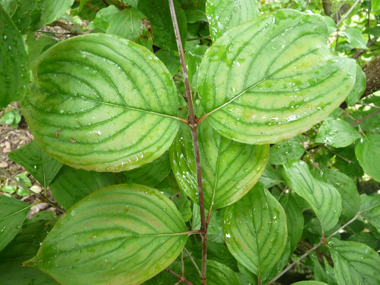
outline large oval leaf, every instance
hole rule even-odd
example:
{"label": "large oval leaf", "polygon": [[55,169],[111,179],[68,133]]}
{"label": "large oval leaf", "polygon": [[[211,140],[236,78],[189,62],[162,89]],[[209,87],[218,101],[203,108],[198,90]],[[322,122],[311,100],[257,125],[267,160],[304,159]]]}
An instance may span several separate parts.
{"label": "large oval leaf", "polygon": [[332,185],[318,180],[311,174],[306,163],[302,161],[296,161],[294,162],[289,162],[284,165],[284,178],[289,187],[306,200],[320,221],[324,232],[327,231],[336,225],[340,216],[342,208],[342,203],[340,194]]}
{"label": "large oval leaf", "polygon": [[1,5],[0,6],[0,56],[1,60],[0,71],[0,108],[5,108],[10,102],[19,100],[24,95],[27,85],[29,82],[29,61],[27,56],[22,38],[18,30]]}
{"label": "large oval leaf", "polygon": [[210,34],[213,41],[214,41],[223,34],[227,30],[240,24],[253,19],[259,16],[258,4],[258,0],[207,0],[207,6],[206,12],[210,27]]}
{"label": "large oval leaf", "polygon": [[199,70],[198,83],[200,98],[206,113],[213,112],[209,117],[210,123],[220,134],[241,142],[259,144],[274,143],[287,139],[305,131],[323,119],[339,105],[351,91],[355,82],[356,69],[355,60],[333,56],[326,45],[328,34],[327,27],[321,17],[290,10],[281,10],[274,14],[266,15],[232,29],[219,38],[206,53]]}
{"label": "large oval leaf", "polygon": [[369,175],[375,180],[380,182],[380,162],[379,164],[380,158],[380,134],[367,134],[356,146],[355,150],[355,154],[360,164],[363,168],[365,172]]}
{"label": "large oval leaf", "polygon": [[[249,145],[231,141],[218,134],[206,121],[199,126],[198,131],[198,136],[200,152],[205,208],[209,209],[212,204],[214,209],[222,208],[235,202],[244,196],[253,186],[258,180],[265,168],[268,159],[269,151],[269,145],[257,146]],[[172,165],[173,172],[180,186],[192,200],[198,203],[198,188],[196,176],[196,169],[192,138],[189,128],[182,125],[177,137],[170,150],[170,161]]]}
{"label": "large oval leaf", "polygon": [[372,285],[380,284],[380,270],[379,272],[380,257],[376,251],[364,244],[355,242],[341,241],[335,238],[333,238],[327,243],[331,253],[331,256],[334,262],[334,274],[339,285],[355,284]]}
{"label": "large oval leaf", "polygon": [[56,44],[42,55],[38,64],[36,82],[30,93],[22,102],[23,113],[36,140],[46,152],[60,161],[73,167],[99,171],[119,171],[132,169],[150,162],[159,157],[168,149],[178,130],[179,122],[171,117],[176,115],[178,102],[175,86],[170,74],[164,65],[148,50],[130,41],[110,35],[95,34],[76,37]]}
{"label": "large oval leaf", "polygon": [[63,284],[85,285],[90,284],[139,284],[157,274],[171,264],[180,253],[186,242],[187,236],[179,233],[186,232],[186,226],[181,215],[171,201],[158,191],[148,187],[135,184],[126,185],[122,184],[103,188],[95,192],[71,208],[57,223],[43,243],[36,256],[24,264],[37,268],[47,273]]}
{"label": "large oval leaf", "polygon": [[260,181],[258,182],[245,197],[236,203],[226,208],[224,216],[223,229],[227,246],[236,259],[248,269],[258,276],[262,275],[271,270],[280,258],[286,246],[287,236],[286,218],[284,210],[278,202],[269,192]]}

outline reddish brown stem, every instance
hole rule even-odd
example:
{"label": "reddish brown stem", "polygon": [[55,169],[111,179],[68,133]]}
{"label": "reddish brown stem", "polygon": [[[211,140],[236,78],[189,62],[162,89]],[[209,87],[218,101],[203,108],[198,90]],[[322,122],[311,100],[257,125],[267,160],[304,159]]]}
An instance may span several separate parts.
{"label": "reddish brown stem", "polygon": [[207,245],[207,229],[205,217],[204,202],[202,181],[201,174],[201,170],[199,149],[197,133],[197,120],[195,116],[192,101],[191,90],[189,82],[188,77],[185,59],[184,52],[182,44],[177,20],[173,0],[168,0],[174,29],[182,68],[186,92],[186,96],[188,104],[189,110],[189,122],[188,124],[191,129],[192,136],[194,148],[194,152],[196,164],[197,179],[198,185],[199,198],[201,225],[201,232],[203,244],[202,257],[201,285],[207,285],[206,276]]}
{"label": "reddish brown stem", "polygon": [[166,268],[165,271],[169,273],[178,278],[181,282],[189,285],[193,285],[193,283],[192,283],[183,277],[176,273],[172,271],[168,268]]}

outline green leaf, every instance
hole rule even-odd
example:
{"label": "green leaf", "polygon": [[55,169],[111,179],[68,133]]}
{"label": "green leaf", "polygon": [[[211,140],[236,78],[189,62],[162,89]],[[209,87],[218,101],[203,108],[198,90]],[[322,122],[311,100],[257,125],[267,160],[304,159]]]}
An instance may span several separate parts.
{"label": "green leaf", "polygon": [[351,178],[343,173],[335,170],[329,169],[325,169],[323,172],[323,178],[325,178],[327,182],[334,186],[338,191],[341,196],[342,200],[342,207],[343,213],[346,217],[351,218],[355,216],[359,212],[360,206],[360,199],[357,187],[355,181]]}
{"label": "green leaf", "polygon": [[152,42],[153,44],[152,34],[149,29],[150,25],[146,18],[146,16],[136,8],[130,7],[132,8],[125,9],[113,16],[106,31],[108,35],[109,34],[114,34],[126,39],[130,40],[147,48],[152,50]]}
{"label": "green leaf", "polygon": [[22,196],[27,196],[31,195],[29,191],[28,191],[23,188],[18,188],[16,192],[17,195]]}
{"label": "green leaf", "polygon": [[104,31],[106,31],[108,27],[113,16],[119,13],[119,10],[113,5],[110,6],[102,9],[97,13],[96,12],[96,17],[93,22],[94,26],[103,30]]}
{"label": "green leaf", "polygon": [[376,227],[379,232],[380,230],[380,195],[368,196],[366,194],[362,194],[360,197],[361,202],[360,215],[362,217],[368,220],[372,225]]}
{"label": "green leaf", "polygon": [[293,285],[329,285],[329,284],[322,282],[311,280],[307,281],[302,281],[294,283],[291,284]]}
{"label": "green leaf", "polygon": [[[168,1],[164,0],[158,0],[154,1],[148,0],[138,0],[138,8],[142,13],[148,17],[148,19],[152,26],[154,38],[154,45],[162,48],[166,48],[177,52],[177,46]],[[185,46],[186,40],[187,28],[187,24],[186,17],[185,13],[176,0],[174,0],[175,10],[179,27],[179,31],[181,36],[181,40],[184,47]]]}
{"label": "green leaf", "polygon": [[226,208],[224,219],[223,227],[226,243],[233,256],[244,266],[255,274],[262,275],[271,270],[281,257],[286,245],[287,235],[286,218],[284,210],[274,197],[268,191],[261,182],[258,182],[245,197],[236,203]]}
{"label": "green leaf", "polygon": [[[163,285],[174,284],[178,282],[178,278],[173,275],[168,273],[169,272],[162,271],[162,272],[150,279],[143,283],[143,285]],[[180,273],[181,271],[181,263],[178,261],[174,261],[168,268],[174,272],[176,272]]]}
{"label": "green leaf", "polygon": [[[368,34],[372,35],[376,37],[380,37],[380,27],[369,27],[365,29],[363,33],[364,34]],[[380,5],[380,0],[379,3]]]}
{"label": "green leaf", "polygon": [[20,173],[15,176],[15,177],[18,181],[27,187],[32,187],[32,183],[28,177],[27,177],[26,173]]}
{"label": "green leaf", "polygon": [[98,189],[116,184],[125,183],[125,178],[122,174],[102,173],[71,168],[71,167],[64,165],[53,180],[49,187],[52,194],[55,200],[66,209],[70,208],[75,204]]}
{"label": "green leaf", "polygon": [[[85,6],[84,6],[79,15],[81,19],[90,21],[94,20],[98,12],[91,9]],[[103,1],[104,0],[89,0],[88,3],[96,7],[100,10],[106,8],[106,6]],[[131,2],[130,0],[129,2]]]}
{"label": "green leaf", "polygon": [[379,164],[380,158],[380,134],[367,134],[356,146],[355,150],[355,154],[360,164],[363,168],[363,170],[375,180],[380,182],[380,162]]}
{"label": "green leaf", "polygon": [[284,209],[286,214],[287,225],[288,233],[288,237],[290,244],[290,252],[292,252],[296,249],[299,242],[302,236],[304,225],[304,219],[302,213],[302,209],[298,206],[297,202],[294,197],[294,194],[287,193],[280,197],[279,201]]}
{"label": "green leaf", "polygon": [[377,250],[378,246],[378,241],[371,233],[365,232],[359,232],[361,233],[356,233],[348,238],[347,241],[351,241],[365,244],[375,250]]}
{"label": "green leaf", "polygon": [[181,215],[172,202],[157,190],[136,184],[126,185],[122,184],[103,188],[95,192],[70,209],[56,224],[54,228],[47,237],[35,257],[23,264],[42,270],[55,278],[58,282],[66,284],[102,284],[107,283],[122,284],[139,284],[157,274],[173,262],[180,253],[188,236],[180,233],[188,231]]}
{"label": "green leaf", "polygon": [[35,33],[30,33],[28,34],[27,41],[29,54],[29,58],[32,71],[35,67],[35,63],[37,65],[39,56],[46,50],[51,47],[55,44],[57,43],[57,41],[47,36],[39,36],[37,41]]}
{"label": "green leaf", "polygon": [[327,231],[336,225],[341,214],[342,206],[341,196],[337,190],[332,185],[318,180],[312,176],[306,163],[302,161],[297,161],[293,162],[289,162],[284,165],[284,173],[285,180],[289,187],[308,202],[321,223],[323,232]]}
{"label": "green leaf", "polygon": [[2,195],[0,195],[0,251],[14,238],[19,231],[29,211],[30,206],[26,203],[16,199]]}
{"label": "green leaf", "polygon": [[281,167],[277,166],[275,170],[270,164],[267,164],[267,165],[259,180],[261,182],[265,185],[265,187],[269,188],[275,185],[278,185],[284,182],[280,171]]}
{"label": "green leaf", "polygon": [[[211,260],[207,260],[207,285],[240,285],[240,281],[236,276],[233,270],[225,265],[216,261]],[[186,264],[186,268],[189,276],[191,276],[194,278],[189,278],[194,285],[201,285],[201,281],[198,273],[191,262],[187,260]],[[202,260],[194,260],[200,269],[202,265]]]}
{"label": "green leaf", "polygon": [[[345,148],[334,149],[334,152],[336,152],[334,167],[338,169],[342,172],[349,176],[349,177],[356,178],[362,177],[364,173],[362,168],[360,165],[358,160],[355,155],[355,145],[351,145]],[[345,158],[347,160],[343,160],[341,157]],[[346,161],[349,160],[350,162]]]}
{"label": "green leaf", "polygon": [[15,119],[15,113],[11,111],[7,111],[9,112],[6,112],[2,118],[1,117],[0,123],[4,123],[9,125],[13,123]]}
{"label": "green leaf", "polygon": [[124,173],[130,180],[133,183],[145,185],[150,187],[154,187],[164,180],[170,173],[171,169],[169,158],[169,152],[165,152],[162,156],[150,163],[136,169],[134,169]]}
{"label": "green leaf", "polygon": [[376,285],[380,283],[380,275],[379,271],[380,257],[376,251],[366,245],[355,242],[341,241],[334,238],[327,242],[334,263],[334,273],[339,285],[355,284],[372,285]]}
{"label": "green leaf", "polygon": [[29,80],[29,61],[25,49],[23,40],[18,30],[1,5],[0,6],[0,57],[2,60],[0,67],[0,109],[5,108],[10,102],[19,100],[25,93]]}
{"label": "green leaf", "polygon": [[170,74],[162,63],[148,50],[130,41],[112,35],[94,34],[75,37],[56,44],[41,56],[37,69],[38,78],[30,93],[22,102],[23,114],[36,140],[49,155],[70,166],[87,170],[115,172],[128,170],[141,166],[158,158],[168,149],[175,137],[179,126],[179,121],[173,118],[178,113],[178,99],[174,83]]}
{"label": "green leaf", "polygon": [[24,34],[28,31],[35,31],[41,28],[45,25],[51,23],[56,20],[60,18],[73,4],[74,0],[62,0],[58,1],[44,0],[18,0],[17,6],[17,10],[13,13],[12,19],[21,32]]}
{"label": "green leaf", "polygon": [[[209,210],[212,204],[213,209],[222,208],[235,202],[244,196],[258,180],[265,167],[269,152],[269,145],[259,146],[247,145],[231,141],[223,137],[213,130],[208,121],[204,121],[198,129],[198,137],[202,170],[203,186],[205,209]],[[195,203],[198,203],[198,188],[196,174],[196,169],[193,145],[190,129],[186,126],[181,126],[180,131],[170,150],[170,160],[174,174],[180,186]]]}
{"label": "green leaf", "polygon": [[358,139],[361,138],[361,134],[347,122],[342,120],[325,120],[322,124],[318,132],[318,134],[315,140],[318,143],[325,143],[330,145],[336,148],[345,147],[351,144]]}
{"label": "green leaf", "polygon": [[34,141],[9,153],[9,158],[26,169],[41,185],[45,187],[49,186],[52,181],[62,167],[62,163],[51,157]]}
{"label": "green leaf", "polygon": [[326,45],[328,34],[326,25],[320,17],[291,10],[280,10],[274,14],[266,15],[245,23],[228,31],[213,44],[206,53],[199,70],[198,79],[198,87],[201,103],[207,114],[213,112],[208,117],[210,124],[222,135],[240,142],[256,144],[276,143],[290,138],[307,130],[326,117],[341,104],[354,86],[356,70],[355,60],[333,56]]}
{"label": "green leaf", "polygon": [[295,160],[301,158],[305,151],[298,138],[293,138],[273,145],[270,149],[269,158],[269,164],[273,164],[278,165],[285,164],[288,160]]}
{"label": "green leaf", "polygon": [[343,34],[348,40],[353,47],[363,49],[367,49],[366,42],[362,34],[359,29],[353,28],[348,28],[342,31]]}
{"label": "green leaf", "polygon": [[258,8],[258,1],[256,0],[207,0],[206,13],[209,21],[210,27],[210,32],[212,40],[214,41],[227,31],[227,30],[247,21],[257,18],[260,14]]}
{"label": "green leaf", "polygon": [[188,197],[182,189],[180,191],[180,201],[179,210],[182,215],[184,221],[187,222],[191,219],[192,215],[191,207],[191,203],[188,198]]}
{"label": "green leaf", "polygon": [[2,187],[1,190],[2,191],[7,193],[12,194],[15,192],[16,192],[17,188],[16,186],[12,185],[6,185]]}
{"label": "green leaf", "polygon": [[366,88],[366,75],[358,64],[356,66],[356,79],[354,87],[346,99],[347,105],[350,106],[354,105],[360,98],[364,92]]}
{"label": "green leaf", "polygon": [[314,267],[313,269],[314,273],[314,280],[322,282],[327,281],[327,276],[326,272],[319,261],[317,257],[315,252],[312,252],[309,256],[312,261],[313,261]]}
{"label": "green leaf", "polygon": [[198,70],[201,63],[203,57],[205,53],[209,47],[207,46],[201,45],[197,45],[196,47],[190,50],[189,50],[185,53],[186,67],[187,69],[189,82],[193,90],[195,91],[197,90],[198,76]]}
{"label": "green leaf", "polygon": [[171,74],[173,76],[178,73],[179,70],[181,65],[179,56],[176,55],[174,51],[165,49],[159,49],[155,54],[165,65],[167,67]]}
{"label": "green leaf", "polygon": [[42,272],[33,268],[23,267],[22,268],[21,263],[26,260],[33,257],[36,253],[41,243],[51,229],[54,222],[53,212],[49,211],[44,211],[36,214],[32,220],[25,220],[24,224],[17,235],[0,254],[1,285],[25,285],[29,284],[48,285],[57,285],[59,284],[50,277]]}

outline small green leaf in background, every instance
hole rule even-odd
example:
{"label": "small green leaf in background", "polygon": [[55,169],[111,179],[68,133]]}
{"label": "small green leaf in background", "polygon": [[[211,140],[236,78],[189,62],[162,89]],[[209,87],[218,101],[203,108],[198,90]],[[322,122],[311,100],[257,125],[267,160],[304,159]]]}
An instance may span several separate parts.
{"label": "small green leaf in background", "polygon": [[9,153],[8,157],[13,161],[17,163],[26,169],[41,185],[45,187],[49,186],[52,181],[57,174],[60,170],[63,164],[55,159],[46,154],[46,153],[34,140],[28,144]]}
{"label": "small green leaf in background", "polygon": [[[148,19],[151,24],[153,31],[154,39],[153,44],[158,47],[163,48],[170,49],[177,52],[177,47],[169,5],[167,0],[157,0],[153,1],[149,0],[138,0],[138,8]],[[186,44],[187,26],[186,16],[183,10],[177,0],[173,0],[174,4],[180,33],[183,46]]]}
{"label": "small green leaf in background", "polygon": [[34,70],[35,66],[38,62],[38,59],[42,53],[52,46],[58,42],[58,41],[50,37],[42,35],[39,36],[37,40],[36,35],[36,34],[32,32],[30,32],[27,37],[26,41],[28,46],[29,57],[31,69]]}
{"label": "small green leaf in background", "polygon": [[[380,27],[369,27],[365,29],[363,33],[364,34],[368,34],[372,35],[376,37],[380,37]],[[379,3],[380,5],[380,0]]]}
{"label": "small green leaf in background", "polygon": [[95,192],[70,209],[57,223],[45,240],[34,258],[24,263],[24,265],[40,269],[52,276],[60,283],[81,285],[110,283],[119,284],[139,284],[159,273],[172,263],[180,253],[186,243],[187,235],[180,234],[187,231],[181,215],[171,201],[157,190],[148,187],[135,184],[122,184],[103,188]]}
{"label": "small green leaf in background", "polygon": [[119,13],[119,10],[113,5],[109,5],[111,6],[101,9],[97,14],[96,12],[96,17],[93,22],[93,25],[98,28],[104,31],[106,31],[109,25],[111,20],[113,17],[114,16]]}
{"label": "small green leaf in background", "polygon": [[[334,152],[336,152],[334,167],[338,169],[340,171],[353,179],[362,177],[364,173],[362,168],[358,160],[355,155],[355,146],[356,145],[352,144],[350,146],[343,148],[334,149]],[[342,159],[341,157],[345,158],[346,160]]]}
{"label": "small green leaf in background", "polygon": [[[266,165],[269,153],[269,145],[251,145],[239,143],[225,138],[217,133],[206,120],[202,123],[198,129],[198,137],[202,169],[202,173],[205,209],[209,210],[212,204],[212,209],[218,209],[234,203],[245,195],[253,186],[258,180]],[[170,149],[170,162],[172,166],[173,172],[180,186],[195,203],[199,203],[195,160],[193,146],[193,142],[190,130],[187,126],[182,125],[176,139]]]}
{"label": "small green leaf in background", "polygon": [[356,284],[371,284],[375,285],[380,284],[380,273],[379,269],[380,261],[380,256],[376,251],[364,244],[355,242],[341,241],[335,238],[333,238],[327,242],[334,263],[334,274],[339,285]]}
{"label": "small green leaf in background", "polygon": [[1,5],[0,6],[0,56],[1,60],[0,71],[0,109],[5,108],[10,102],[19,100],[25,93],[29,80],[29,59],[24,46],[24,42],[18,30]]}
{"label": "small green leaf in background", "polygon": [[356,64],[354,60],[333,55],[326,45],[328,30],[323,20],[318,16],[291,10],[280,10],[275,13],[264,15],[229,30],[208,49],[198,71],[198,88],[200,101],[206,113],[210,113],[206,119],[221,135],[239,142],[253,144],[263,144],[280,142],[300,134],[325,118],[343,102],[354,86],[356,73]]}
{"label": "small green leaf in background", "polygon": [[[174,284],[178,282],[178,278],[171,274],[165,271],[162,271],[162,272],[150,279],[141,284],[144,285],[163,285]],[[174,261],[168,268],[174,272],[179,273],[181,272],[181,262],[177,261]]]}
{"label": "small green leaf in background", "polygon": [[159,49],[155,54],[165,65],[168,69],[172,76],[173,76],[179,72],[181,65],[179,56],[175,54],[175,52],[171,50],[165,49]]}
{"label": "small green leaf in background", "polygon": [[315,140],[318,143],[325,143],[334,147],[338,148],[347,146],[353,143],[357,139],[361,138],[361,134],[353,127],[347,122],[342,120],[325,120],[322,124],[318,132],[317,136]]}
{"label": "small green leaf in background", "polygon": [[277,168],[275,169],[269,164],[267,164],[267,165],[259,180],[261,182],[265,185],[265,187],[269,188],[275,185],[280,185],[278,184],[284,183],[281,171],[281,167],[279,166],[275,167]]}
{"label": "small green leaf in background", "polygon": [[191,219],[192,215],[191,207],[191,203],[186,194],[181,188],[180,190],[180,196],[179,194],[180,201],[179,210],[182,215],[184,221],[187,222]]}
{"label": "small green leaf in background", "polygon": [[269,159],[268,164],[272,164],[277,165],[285,164],[288,160],[296,160],[300,158],[304,154],[305,150],[303,146],[301,144],[298,138],[291,138],[291,139],[275,144],[270,148]]}
{"label": "small green leaf in background", "polygon": [[55,200],[66,209],[70,208],[75,204],[98,189],[108,186],[124,183],[126,182],[126,178],[120,173],[103,173],[72,168],[66,165],[64,165],[53,180],[49,187],[52,194]]}
{"label": "small green leaf in background", "polygon": [[13,185],[4,185],[1,189],[1,191],[11,194],[15,193],[17,189],[17,187]]}
{"label": "small green leaf in background", "polygon": [[290,188],[307,201],[311,207],[321,223],[323,232],[327,231],[336,225],[341,214],[342,206],[341,196],[337,190],[332,185],[318,180],[312,176],[306,163],[302,161],[296,161],[294,162],[289,162],[284,165],[284,173],[285,180]]}
{"label": "small green leaf in background", "polygon": [[204,45],[197,45],[196,47],[189,50],[185,53],[186,66],[188,74],[189,82],[193,90],[193,91],[197,91],[198,75],[198,70],[201,63],[203,57],[205,53],[209,47]]}
{"label": "small green leaf in background", "polygon": [[361,96],[364,92],[366,88],[366,76],[361,67],[357,64],[356,67],[356,79],[354,87],[350,93],[347,97],[345,101],[346,101],[348,106],[352,106],[353,105],[359,100]]}
{"label": "small green leaf in background", "polygon": [[347,241],[351,241],[365,244],[375,250],[377,250],[379,243],[377,239],[371,233],[367,232],[359,232],[361,233],[356,233],[350,236],[347,240]]}
{"label": "small green leaf in background", "polygon": [[355,28],[348,28],[342,31],[343,34],[348,40],[353,47],[363,49],[367,49],[366,42],[360,30],[359,30]]}
{"label": "small green leaf in background", "polygon": [[329,284],[322,282],[310,280],[311,281],[302,281],[294,283],[291,284],[293,285],[329,285]]}
{"label": "small green leaf in background", "polygon": [[360,143],[357,144],[355,150],[355,154],[360,164],[363,168],[363,170],[375,180],[380,182],[380,134],[368,134],[361,139]]}
{"label": "small green leaf in background", "polygon": [[131,184],[132,183],[144,185],[151,187],[154,187],[164,180],[168,175],[170,173],[171,169],[169,158],[169,152],[165,152],[162,156],[152,162],[135,169],[123,173],[130,179]]}
{"label": "small green leaf in background", "polygon": [[11,111],[6,112],[0,121],[0,123],[4,123],[9,125],[13,128],[17,128],[21,120],[21,117],[20,112],[18,109],[14,109]]}
{"label": "small green leaf in background", "polygon": [[207,18],[208,18],[210,26],[210,34],[213,41],[214,41],[227,31],[227,30],[247,21],[257,18],[260,14],[258,8],[258,0],[207,0],[206,9]]}
{"label": "small green leaf in background", "polygon": [[379,232],[380,230],[380,195],[367,196],[366,194],[362,194],[360,197],[361,202],[360,215],[362,217],[363,217],[369,221],[372,225],[376,227]]}
{"label": "small green leaf in background", "polygon": [[322,176],[327,180],[325,181],[333,185],[337,189],[341,196],[342,200],[342,212],[347,218],[352,218],[359,212],[360,208],[360,199],[358,190],[356,184],[354,180],[343,173],[336,170],[329,169],[325,169]]}
{"label": "small green leaf in background", "polygon": [[18,181],[24,185],[29,188],[32,187],[32,183],[29,178],[28,178],[26,173],[19,173],[21,174],[17,174],[15,177]]}
{"label": "small green leaf in background", "polygon": [[5,248],[5,247],[16,235],[19,231],[29,211],[30,205],[26,203],[16,199],[12,197],[7,197],[3,195],[0,195],[0,251]]}
{"label": "small green leaf in background", "polygon": [[147,49],[131,41],[107,34],[90,34],[75,37],[59,42],[49,49],[40,57],[36,72],[37,76],[36,81],[28,95],[23,98],[21,105],[23,114],[36,141],[49,155],[72,167],[103,172],[117,172],[130,170],[151,162],[167,151],[176,136],[180,122],[174,118],[178,112],[178,100],[176,88],[171,75],[161,61]]}
{"label": "small green leaf in background", "polygon": [[109,23],[107,30],[106,29],[107,34],[114,34],[126,39],[130,40],[147,48],[150,50],[152,49],[153,40],[151,31],[149,29],[150,24],[147,20],[146,16],[136,8],[130,7],[132,8],[125,9],[113,16]]}
{"label": "small green leaf in background", "polygon": [[223,229],[226,243],[228,248],[234,257],[248,269],[256,275],[263,275],[271,270],[280,258],[286,246],[287,236],[286,217],[283,208],[264,186],[262,183],[258,182],[245,197],[232,205],[226,208],[224,216]]}
{"label": "small green leaf in background", "polygon": [[22,262],[34,256],[46,236],[50,231],[54,224],[55,220],[53,212],[49,211],[44,211],[36,214],[32,220],[26,220],[16,236],[0,254],[1,285],[13,285],[17,284],[24,285],[30,284],[47,285],[57,285],[59,284],[46,274],[36,269],[21,266]]}

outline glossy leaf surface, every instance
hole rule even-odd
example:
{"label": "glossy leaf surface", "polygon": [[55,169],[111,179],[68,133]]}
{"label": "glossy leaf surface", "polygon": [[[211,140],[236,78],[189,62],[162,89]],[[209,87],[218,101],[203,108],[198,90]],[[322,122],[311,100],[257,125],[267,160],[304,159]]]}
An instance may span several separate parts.
{"label": "glossy leaf surface", "polygon": [[43,54],[38,65],[36,82],[30,93],[22,102],[22,110],[35,139],[46,152],[60,161],[73,167],[90,170],[114,172],[132,169],[150,162],[159,157],[168,149],[178,130],[179,122],[171,117],[177,115],[178,101],[174,83],[170,74],[162,63],[146,49],[130,41],[110,35],[95,34],[75,37],[57,44]]}
{"label": "glossy leaf surface", "polygon": [[368,220],[372,225],[376,227],[379,232],[380,230],[380,195],[368,196],[364,194],[360,196],[361,203],[360,212],[360,216],[361,216]]}
{"label": "glossy leaf surface", "polygon": [[208,0],[206,5],[206,14],[209,22],[210,28],[210,34],[213,41],[214,41],[227,31],[227,30],[247,21],[254,19],[259,16],[258,4],[258,0]]}
{"label": "glossy leaf surface", "polygon": [[276,143],[290,138],[305,131],[326,117],[347,97],[355,83],[356,66],[354,60],[338,57],[331,54],[326,44],[328,33],[326,25],[320,17],[291,10],[281,10],[274,14],[266,15],[245,23],[228,31],[213,44],[206,53],[199,70],[198,87],[201,103],[206,112],[214,112],[208,116],[209,123],[222,135],[240,142],[256,144]]}
{"label": "glossy leaf surface", "polygon": [[351,106],[355,104],[360,98],[361,96],[364,92],[366,88],[366,76],[361,67],[357,64],[356,67],[356,78],[354,87],[346,99],[347,105]]}
{"label": "glossy leaf surface", "polygon": [[29,59],[24,47],[24,43],[20,33],[1,5],[0,6],[0,56],[1,60],[0,71],[0,108],[5,108],[10,102],[19,100],[24,94],[29,82]]}
{"label": "glossy leaf surface", "polygon": [[289,160],[294,160],[298,159],[304,154],[305,150],[297,138],[293,138],[273,145],[270,149],[269,160],[269,164],[274,164],[276,165],[285,164],[289,158]]}
{"label": "glossy leaf surface", "polygon": [[157,274],[171,264],[179,254],[186,242],[187,235],[178,234],[187,230],[181,215],[171,201],[158,191],[148,187],[134,184],[126,185],[122,184],[103,188],[95,192],[70,209],[64,217],[60,219],[45,240],[34,258],[24,264],[37,268],[47,273],[63,284],[139,284]]}
{"label": "glossy leaf surface", "polygon": [[324,232],[327,231],[336,225],[340,216],[342,208],[342,203],[340,194],[332,185],[318,180],[312,176],[306,163],[302,161],[297,161],[295,162],[289,162],[284,165],[284,178],[290,188],[307,201],[320,221]]}
{"label": "glossy leaf surface", "polygon": [[66,165],[64,165],[53,180],[49,187],[52,194],[55,200],[66,209],[70,208],[75,204],[87,196],[99,189],[108,186],[124,183],[126,182],[126,177],[121,173],[103,173],[72,168]]}
{"label": "glossy leaf surface", "polygon": [[13,151],[8,155],[10,159],[22,166],[43,186],[45,187],[49,186],[52,181],[62,167],[62,163],[51,157],[34,141],[24,146]]}
{"label": "glossy leaf surface", "polygon": [[375,180],[380,182],[380,162],[379,164],[380,158],[380,134],[367,134],[356,146],[355,150],[355,154],[360,164],[363,168],[363,170]]}
{"label": "glossy leaf surface", "polygon": [[379,270],[380,258],[377,252],[366,245],[355,242],[341,241],[333,237],[328,243],[331,255],[334,262],[334,274],[339,285],[355,284],[372,285],[376,285],[380,283],[380,274]]}
{"label": "glossy leaf surface", "polygon": [[287,236],[286,218],[284,210],[274,197],[268,191],[261,182],[258,182],[245,197],[236,203],[226,208],[224,216],[223,229],[227,246],[234,257],[248,269],[257,275],[262,275],[272,269],[280,258],[286,246]]}
{"label": "glossy leaf surface", "polygon": [[343,34],[348,40],[353,47],[361,49],[367,49],[366,41],[365,40],[360,30],[355,28],[348,28],[342,31]]}
{"label": "glossy leaf surface", "polygon": [[[198,129],[198,140],[199,142],[205,207],[208,210],[213,203],[213,209],[222,208],[235,202],[244,196],[258,180],[265,168],[268,157],[269,149],[269,145],[255,146],[234,142],[219,135],[205,120]],[[180,132],[170,150],[170,161],[172,165],[173,172],[180,186],[193,201],[198,203],[198,189],[196,175],[196,167],[192,140],[190,129],[186,126],[181,126]]]}
{"label": "glossy leaf surface", "polygon": [[19,231],[28,213],[30,208],[28,204],[14,198],[5,196],[0,194],[0,251],[14,238]]}
{"label": "glossy leaf surface", "polygon": [[322,124],[319,130],[315,141],[318,143],[325,143],[332,146],[336,148],[345,147],[353,143],[357,139],[361,138],[361,134],[353,127],[347,122],[342,120],[325,120]]}

